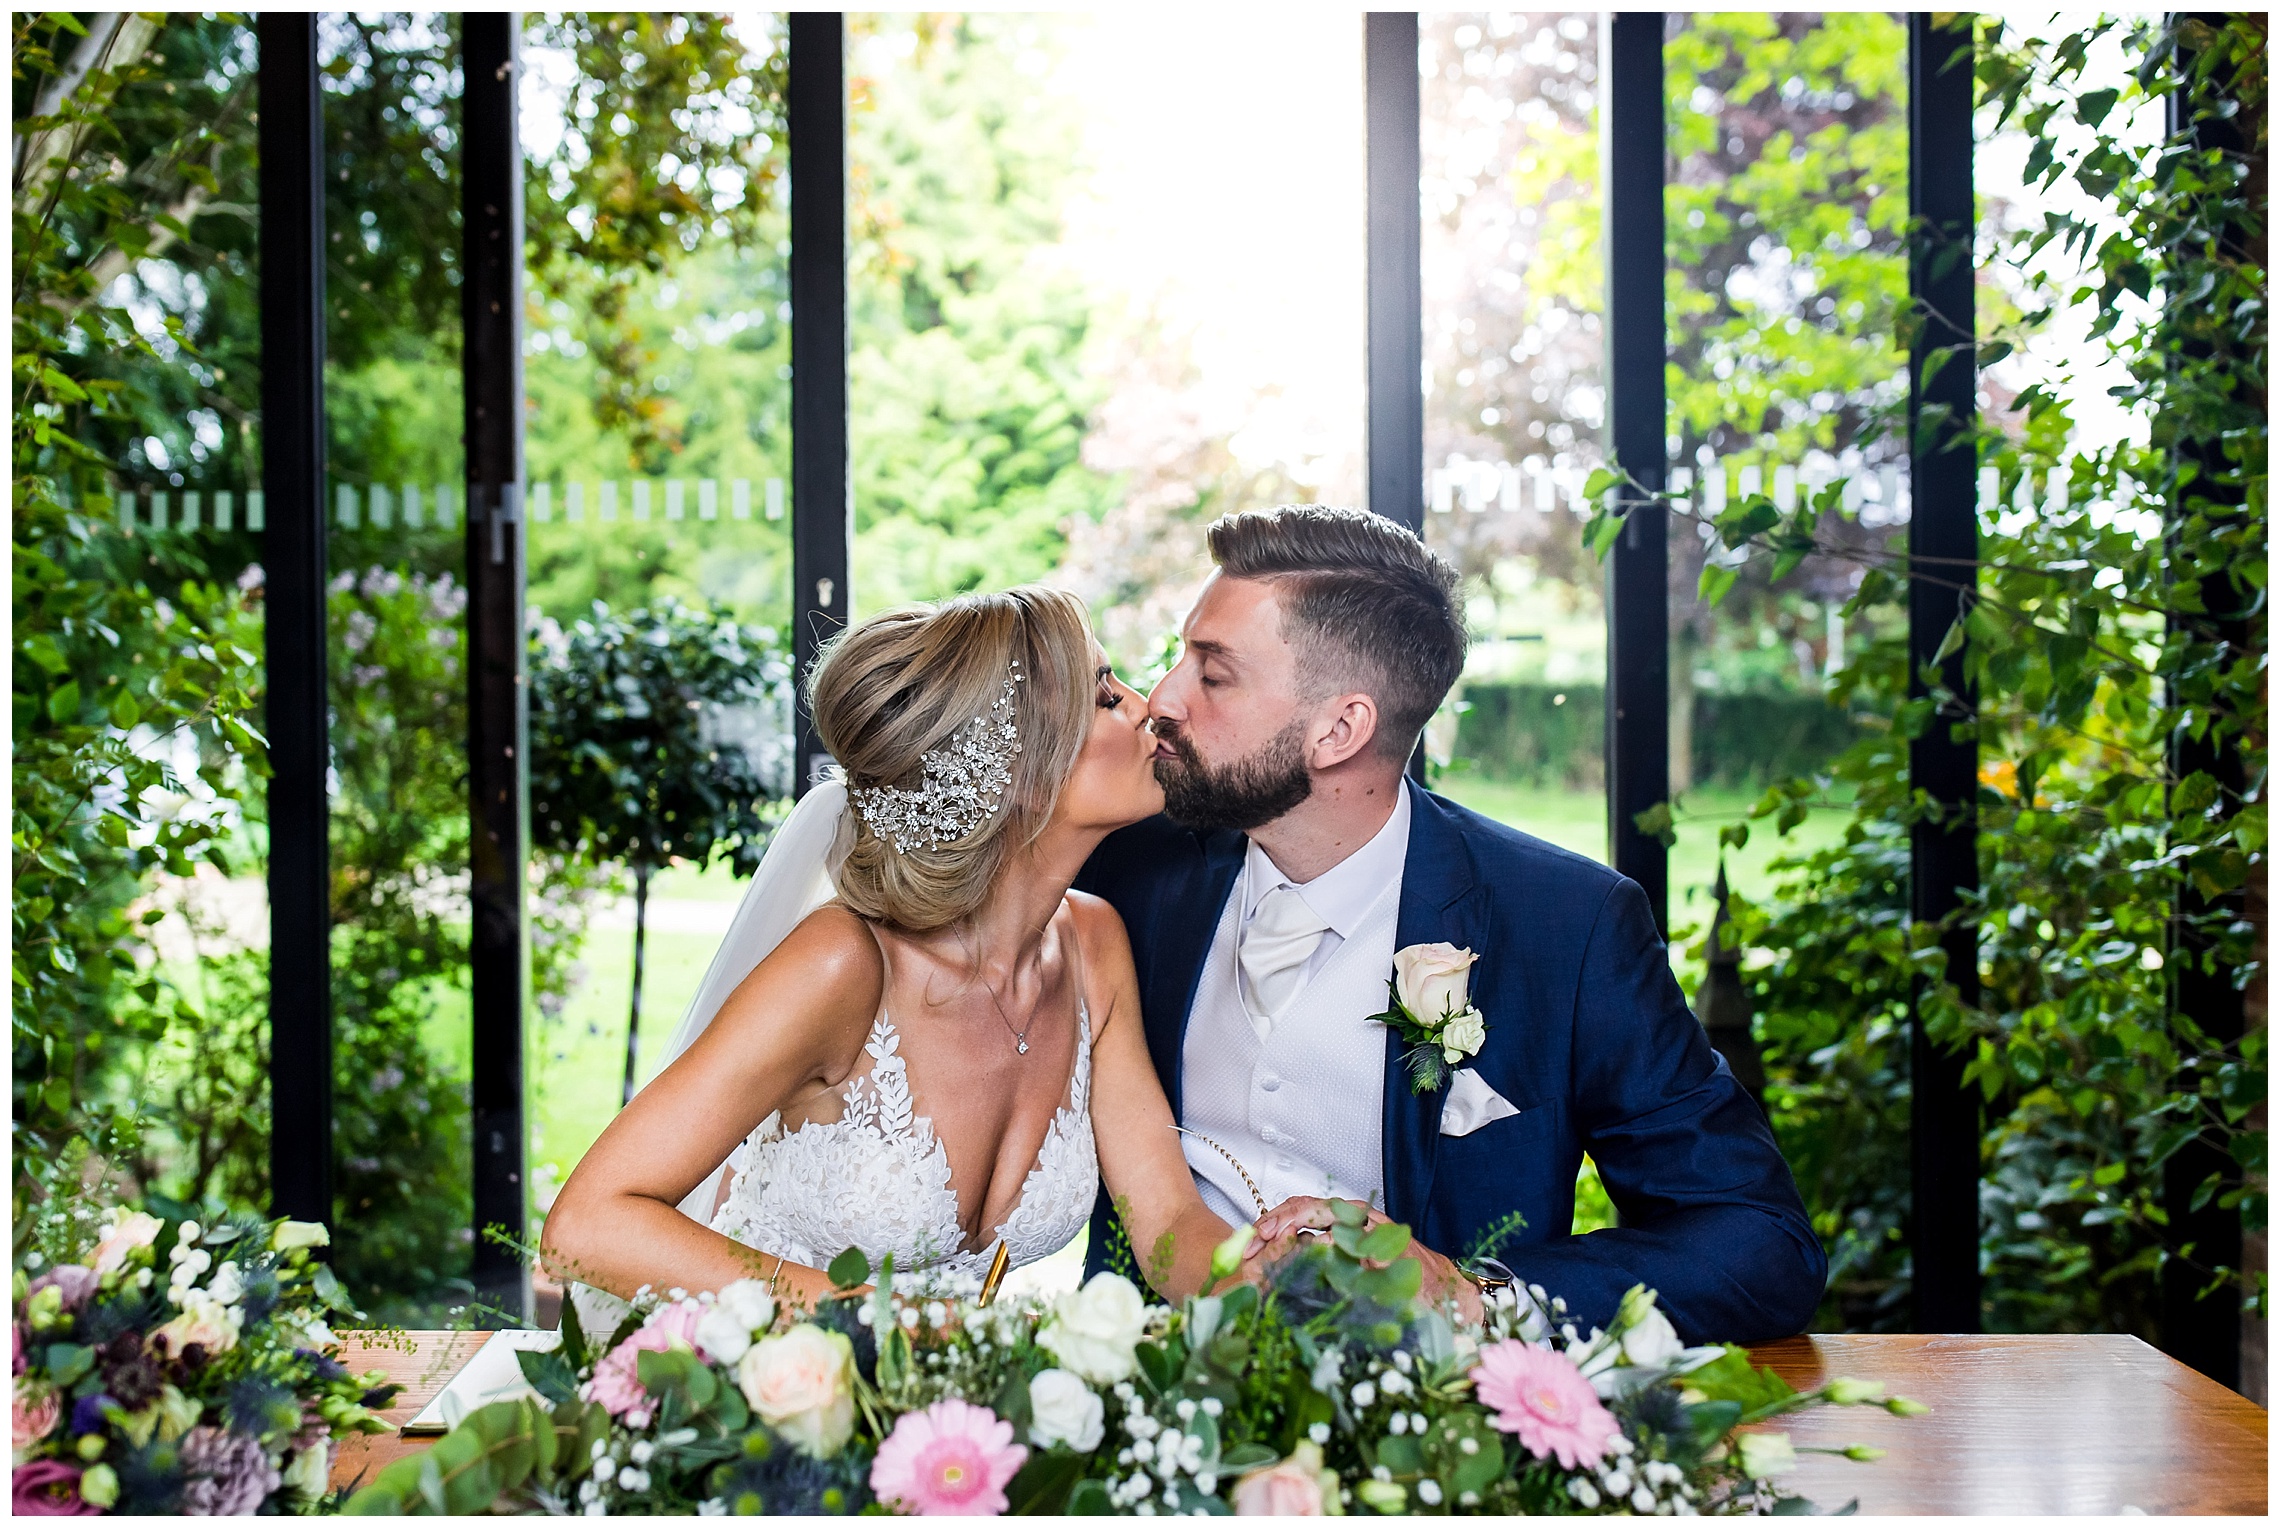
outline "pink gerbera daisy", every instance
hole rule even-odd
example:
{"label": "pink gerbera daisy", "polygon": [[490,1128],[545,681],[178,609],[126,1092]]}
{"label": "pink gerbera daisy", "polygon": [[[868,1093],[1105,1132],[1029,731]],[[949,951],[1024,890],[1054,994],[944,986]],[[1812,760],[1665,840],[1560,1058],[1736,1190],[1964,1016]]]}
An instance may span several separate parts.
{"label": "pink gerbera daisy", "polygon": [[1013,1428],[989,1409],[946,1398],[921,1411],[904,1414],[876,1453],[869,1480],[874,1493],[883,1501],[918,1515],[1001,1515],[1008,1509],[1004,1488],[1027,1458],[1027,1447],[1013,1443]]}
{"label": "pink gerbera daisy", "polygon": [[1556,1457],[1563,1469],[1599,1463],[1621,1428],[1573,1364],[1556,1352],[1517,1341],[1504,1341],[1484,1347],[1471,1375],[1480,1401],[1496,1413],[1491,1425],[1514,1435],[1537,1457]]}

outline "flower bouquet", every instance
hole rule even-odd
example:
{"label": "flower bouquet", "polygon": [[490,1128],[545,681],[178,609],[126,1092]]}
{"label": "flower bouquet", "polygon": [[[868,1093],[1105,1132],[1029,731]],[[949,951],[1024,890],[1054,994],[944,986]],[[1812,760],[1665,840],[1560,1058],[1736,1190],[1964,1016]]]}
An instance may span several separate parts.
{"label": "flower bouquet", "polygon": [[[520,1355],[532,1395],[479,1409],[427,1453],[393,1463],[346,1505],[349,1512],[852,1513],[874,1505],[912,1514],[1204,1514],[1748,1512],[1800,1507],[1772,1479],[1796,1457],[1784,1434],[1745,1429],[1806,1405],[1879,1403],[1904,1413],[1920,1408],[1847,1380],[1800,1394],[1734,1347],[1684,1348],[1646,1290],[1632,1290],[1610,1330],[1577,1331],[1560,1302],[1533,1291],[1499,1295],[1478,1327],[1418,1301],[1422,1270],[1400,1225],[1369,1226],[1350,1204],[1329,1236],[1281,1260],[1264,1280],[1165,1308],[1113,1273],[1044,1305],[981,1304],[977,1289],[882,1276],[873,1290],[862,1254],[844,1254],[829,1271],[842,1291],[804,1312],[748,1280],[711,1295],[644,1296],[609,1340],[590,1349],[573,1319],[557,1352]],[[1239,1267],[1245,1231],[1218,1250],[1213,1272],[1224,1280]]]}
{"label": "flower bouquet", "polygon": [[394,1397],[379,1375],[353,1376],[337,1362],[327,1314],[349,1309],[330,1271],[310,1255],[328,1239],[322,1224],[232,1220],[216,1225],[114,1210],[86,1261],[15,1274],[12,1399],[14,1512],[18,1515],[85,1515],[103,1512],[214,1515],[313,1510],[325,1500],[336,1439],[351,1432],[388,1430],[373,1414]]}

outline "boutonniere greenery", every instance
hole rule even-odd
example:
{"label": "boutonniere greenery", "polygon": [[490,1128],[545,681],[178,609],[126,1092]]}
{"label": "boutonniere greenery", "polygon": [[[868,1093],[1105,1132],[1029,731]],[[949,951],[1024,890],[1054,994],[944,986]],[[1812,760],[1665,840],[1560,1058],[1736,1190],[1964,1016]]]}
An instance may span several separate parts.
{"label": "boutonniere greenery", "polygon": [[1388,982],[1389,1009],[1373,1018],[1398,1034],[1407,1047],[1403,1058],[1415,1094],[1438,1090],[1447,1080],[1450,1069],[1477,1055],[1485,1040],[1485,1017],[1469,1001],[1469,971],[1479,958],[1471,951],[1442,942],[1407,946],[1394,954],[1394,971]]}

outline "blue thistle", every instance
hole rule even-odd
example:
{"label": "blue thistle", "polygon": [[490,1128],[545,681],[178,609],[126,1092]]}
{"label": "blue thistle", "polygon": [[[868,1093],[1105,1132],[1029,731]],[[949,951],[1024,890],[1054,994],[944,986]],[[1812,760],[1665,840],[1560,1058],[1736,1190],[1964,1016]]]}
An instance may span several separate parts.
{"label": "blue thistle", "polygon": [[273,1380],[250,1376],[231,1383],[226,1396],[227,1413],[233,1431],[268,1442],[297,1431],[302,1421],[300,1404],[291,1387]]}

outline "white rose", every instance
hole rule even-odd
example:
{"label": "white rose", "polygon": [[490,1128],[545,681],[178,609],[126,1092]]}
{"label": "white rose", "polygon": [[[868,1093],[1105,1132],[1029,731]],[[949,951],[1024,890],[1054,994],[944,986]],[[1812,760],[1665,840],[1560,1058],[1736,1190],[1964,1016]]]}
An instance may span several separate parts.
{"label": "white rose", "polygon": [[1469,969],[1478,958],[1469,950],[1442,942],[1407,946],[1394,955],[1396,989],[1401,1002],[1415,1020],[1428,1027],[1437,1027],[1445,1017],[1463,1012],[1468,1006]]}
{"label": "white rose", "polygon": [[280,1221],[272,1231],[271,1249],[278,1251],[329,1246],[329,1231],[324,1224],[287,1219]]}
{"label": "white rose", "polygon": [[754,1279],[740,1279],[729,1284],[718,1292],[717,1308],[728,1312],[743,1324],[747,1333],[762,1331],[770,1326],[775,1317],[776,1304],[766,1284]]}
{"label": "white rose", "polygon": [[163,1228],[163,1223],[147,1213],[135,1212],[123,1215],[106,1233],[93,1253],[92,1266],[98,1276],[115,1271],[124,1266],[130,1252],[138,1248],[151,1245]]}
{"label": "white rose", "polygon": [[332,1448],[330,1441],[313,1444],[295,1453],[282,1473],[282,1486],[302,1500],[313,1502],[322,1498],[328,1491]]}
{"label": "white rose", "polygon": [[223,1305],[234,1305],[241,1299],[244,1292],[244,1279],[239,1266],[232,1260],[220,1265],[209,1282],[208,1292],[214,1300]]}
{"label": "white rose", "polygon": [[751,1346],[751,1328],[733,1312],[716,1303],[699,1319],[693,1334],[696,1345],[714,1362],[724,1365],[735,1365]]}
{"label": "white rose", "polygon": [[1452,1065],[1478,1053],[1485,1040],[1485,1019],[1479,1010],[1468,1007],[1449,1018],[1437,1037],[1446,1061]]}
{"label": "white rose", "polygon": [[1135,1373],[1135,1350],[1145,1328],[1149,1310],[1137,1287],[1119,1275],[1105,1272],[1096,1275],[1079,1290],[1059,1296],[1036,1340],[1078,1376],[1095,1384],[1113,1384]]}
{"label": "white rose", "polygon": [[1633,1366],[1660,1370],[1674,1364],[1684,1352],[1684,1346],[1667,1317],[1652,1305],[1648,1306],[1622,1334],[1620,1341],[1624,1355]]}
{"label": "white rose", "polygon": [[1798,1461],[1789,1434],[1769,1431],[1765,1433],[1744,1433],[1737,1441],[1741,1466],[1745,1474],[1753,1479],[1762,1480],[1795,1467]]}
{"label": "white rose", "polygon": [[852,1347],[845,1335],[803,1323],[783,1334],[754,1343],[736,1366],[740,1389],[759,1417],[802,1452],[818,1459],[833,1456],[845,1445],[854,1428],[854,1363]]}
{"label": "white rose", "polygon": [[1032,1414],[1030,1440],[1042,1449],[1063,1443],[1079,1453],[1088,1453],[1101,1445],[1105,1427],[1105,1409],[1101,1397],[1074,1374],[1059,1368],[1042,1371],[1030,1381],[1029,1392]]}

